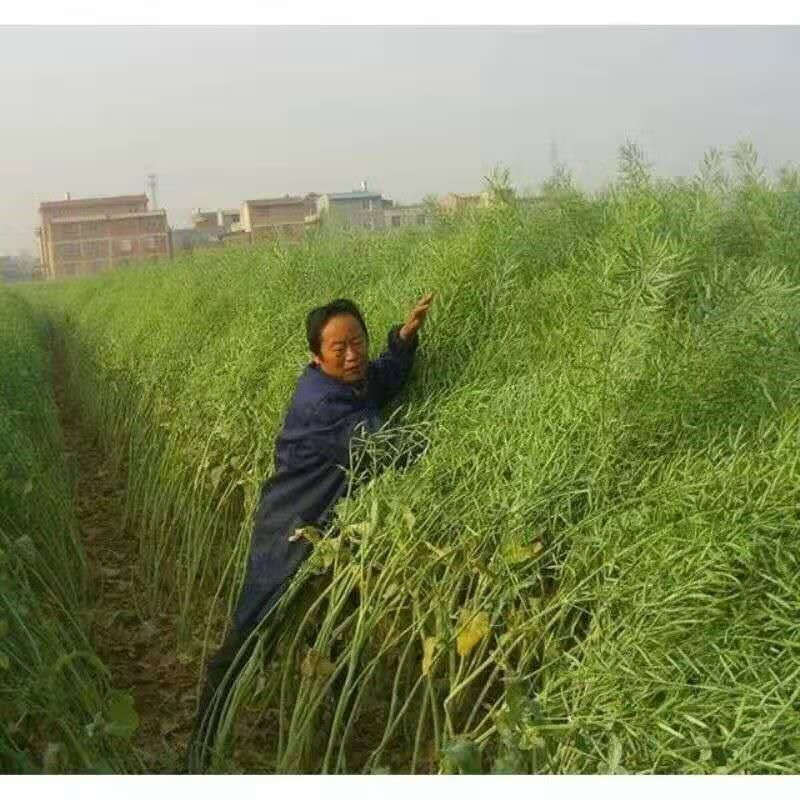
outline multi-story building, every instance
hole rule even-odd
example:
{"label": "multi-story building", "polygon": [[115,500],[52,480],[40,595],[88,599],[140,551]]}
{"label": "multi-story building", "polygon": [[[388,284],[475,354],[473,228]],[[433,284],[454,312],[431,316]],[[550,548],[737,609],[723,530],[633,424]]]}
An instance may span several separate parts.
{"label": "multi-story building", "polygon": [[432,222],[431,214],[425,206],[421,204],[413,204],[411,205],[390,205],[384,208],[385,224],[386,228],[397,228],[413,226],[421,226],[430,225]]}
{"label": "multi-story building", "polygon": [[196,249],[220,247],[222,243],[219,237],[215,234],[206,232],[192,228],[174,228],[170,230],[171,250],[173,255],[184,252],[190,252]]}
{"label": "multi-story building", "polygon": [[287,195],[279,198],[268,198],[246,201],[242,204],[241,215],[241,230],[249,234],[249,241],[268,238],[279,238],[299,241],[303,236],[307,225],[306,218],[313,214],[318,195],[310,194],[303,197]]}
{"label": "multi-story building", "polygon": [[440,206],[447,211],[455,212],[463,210],[470,207],[486,207],[489,203],[489,197],[488,193],[484,192],[479,194],[464,194],[450,193],[444,196],[439,202]]}
{"label": "multi-story building", "polygon": [[319,196],[316,202],[316,214],[312,215],[309,221],[318,221],[325,225],[335,225],[343,227],[350,227],[372,229],[382,229],[387,225],[384,213],[386,202],[380,193],[368,190],[364,181],[361,190],[341,193],[330,193]]}
{"label": "multi-story building", "polygon": [[17,267],[11,257],[7,256],[0,256],[0,282],[12,282],[18,279],[17,276],[18,274]]}
{"label": "multi-story building", "polygon": [[33,280],[36,276],[38,269],[38,265],[34,259],[28,254],[21,254],[17,256],[0,256],[0,283],[10,283]]}
{"label": "multi-story building", "polygon": [[192,214],[193,229],[199,233],[209,234],[219,238],[237,228],[240,222],[240,211],[236,209],[219,209],[215,211],[205,211],[197,207]]}
{"label": "multi-story building", "polygon": [[43,275],[50,279],[63,276],[90,274],[124,265],[137,260],[155,260],[171,256],[166,211],[147,211],[148,198],[144,194],[101,198],[73,199],[40,203],[41,226],[37,230]]}

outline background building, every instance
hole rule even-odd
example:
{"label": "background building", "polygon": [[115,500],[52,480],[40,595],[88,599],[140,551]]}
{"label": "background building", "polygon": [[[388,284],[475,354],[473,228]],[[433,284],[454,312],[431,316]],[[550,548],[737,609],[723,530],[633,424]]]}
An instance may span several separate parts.
{"label": "background building", "polygon": [[18,271],[16,265],[10,256],[0,256],[0,282],[6,283],[18,280]]}
{"label": "background building", "polygon": [[303,237],[307,224],[306,218],[313,214],[318,195],[310,194],[303,197],[286,195],[280,198],[268,198],[246,201],[242,204],[241,217],[241,230],[249,234],[249,241],[272,238],[280,238],[298,241]]}
{"label": "background building", "polygon": [[489,197],[487,192],[477,194],[462,194],[450,193],[444,196],[440,201],[440,206],[447,211],[460,211],[469,207],[486,207],[489,203]]}
{"label": "background building", "polygon": [[183,252],[190,252],[195,249],[220,247],[222,244],[220,237],[215,234],[197,230],[194,228],[179,228],[170,230],[171,250],[174,255]]}
{"label": "background building", "polygon": [[432,223],[432,217],[428,209],[423,204],[401,205],[396,205],[392,204],[384,208],[385,226],[388,228],[397,228],[413,226],[424,226]]}
{"label": "background building", "polygon": [[206,211],[196,207],[192,214],[192,229],[199,233],[212,235],[219,239],[226,234],[238,228],[240,221],[240,209],[218,209],[214,211]]}
{"label": "background building", "polygon": [[32,280],[36,278],[39,271],[39,264],[29,253],[25,252],[14,256],[0,256],[0,283],[11,283]]}
{"label": "background building", "polygon": [[371,229],[382,229],[386,226],[385,213],[386,202],[380,193],[368,190],[364,181],[361,190],[342,193],[330,193],[319,196],[316,202],[316,213],[313,217],[313,221],[318,221],[322,224]]}
{"label": "background building", "polygon": [[148,198],[144,194],[72,200],[69,196],[62,201],[40,203],[41,226],[37,230],[43,275],[49,278],[71,275],[92,274],[140,260],[155,260],[171,256],[166,211],[147,211]]}

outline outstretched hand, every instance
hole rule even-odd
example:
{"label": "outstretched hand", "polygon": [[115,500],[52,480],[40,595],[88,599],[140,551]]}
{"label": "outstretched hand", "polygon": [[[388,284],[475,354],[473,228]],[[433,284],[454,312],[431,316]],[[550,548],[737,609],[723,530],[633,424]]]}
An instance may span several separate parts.
{"label": "outstretched hand", "polygon": [[406,340],[411,339],[418,330],[422,327],[424,323],[434,297],[433,293],[429,293],[420,300],[411,312],[406,322],[399,332],[400,337]]}

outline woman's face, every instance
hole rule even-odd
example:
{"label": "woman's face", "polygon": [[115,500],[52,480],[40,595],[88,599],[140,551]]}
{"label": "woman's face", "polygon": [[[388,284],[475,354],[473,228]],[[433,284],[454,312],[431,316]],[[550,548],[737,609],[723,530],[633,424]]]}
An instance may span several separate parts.
{"label": "woman's face", "polygon": [[327,375],[348,383],[356,383],[366,377],[367,357],[368,353],[366,336],[358,320],[351,314],[340,314],[329,319],[323,328],[321,334],[321,356],[313,355],[313,360]]}

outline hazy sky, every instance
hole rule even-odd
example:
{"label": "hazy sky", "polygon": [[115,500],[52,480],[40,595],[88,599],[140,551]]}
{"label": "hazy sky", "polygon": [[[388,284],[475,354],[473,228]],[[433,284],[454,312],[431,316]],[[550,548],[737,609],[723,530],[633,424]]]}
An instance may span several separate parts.
{"label": "hazy sky", "polygon": [[144,28],[0,28],[0,253],[33,248],[38,204],[45,200],[142,192],[149,170],[159,175],[159,202],[173,227],[188,226],[192,207],[236,207],[246,198],[355,189],[362,179],[397,202],[414,202],[428,193],[480,191],[483,177],[498,161],[509,167],[519,188],[536,187],[550,172],[551,140],[582,186],[593,189],[614,173],[618,146],[629,136],[641,144],[660,174],[691,174],[708,146],[730,147],[741,138],[752,139],[770,170],[788,161],[800,162],[800,28],[270,28],[266,27]]}

